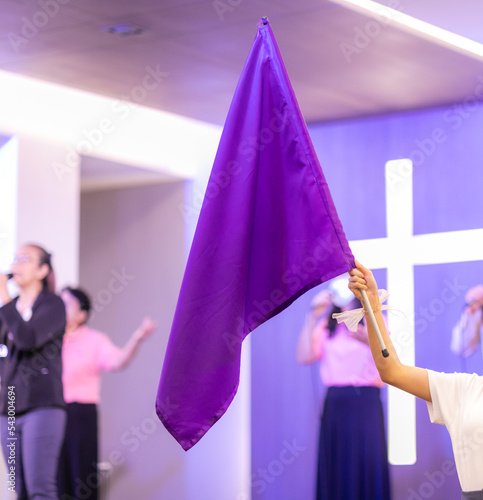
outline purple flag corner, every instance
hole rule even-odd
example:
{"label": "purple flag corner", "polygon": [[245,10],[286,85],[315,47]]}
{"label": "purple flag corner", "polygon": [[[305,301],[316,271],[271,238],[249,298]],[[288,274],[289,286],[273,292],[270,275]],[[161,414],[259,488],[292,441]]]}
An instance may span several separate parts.
{"label": "purple flag corner", "polygon": [[163,366],[156,402],[156,411],[163,424],[185,450],[191,449],[227,410],[238,388],[242,342],[248,333],[283,310],[306,291],[354,267],[354,258],[351,252],[268,21],[262,20],[234,95],[217,151],[182,283]]}

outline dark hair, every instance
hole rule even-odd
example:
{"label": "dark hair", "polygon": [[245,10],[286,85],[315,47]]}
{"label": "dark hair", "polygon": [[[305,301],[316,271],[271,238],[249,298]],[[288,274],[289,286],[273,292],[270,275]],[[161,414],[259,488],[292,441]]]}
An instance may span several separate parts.
{"label": "dark hair", "polygon": [[39,267],[45,264],[48,266],[49,271],[47,275],[42,279],[42,283],[43,289],[50,292],[55,293],[55,274],[52,265],[52,254],[48,253],[41,245],[29,243],[25,245],[36,249],[39,253]]}
{"label": "dark hair", "polygon": [[91,310],[92,306],[91,304],[91,300],[88,294],[82,289],[77,287],[77,288],[67,286],[63,288],[62,292],[66,291],[74,297],[78,302],[81,310],[86,312],[86,320],[83,322],[86,323],[90,315]]}
{"label": "dark hair", "polygon": [[327,326],[327,327],[329,331],[329,337],[332,337],[334,334],[338,324],[336,319],[332,316],[333,314],[342,312],[342,310],[340,307],[333,305],[333,307],[329,315]]}
{"label": "dark hair", "polygon": [[[333,305],[332,311],[330,313],[328,320],[327,327],[329,331],[329,337],[332,337],[335,333],[338,323],[336,319],[332,317],[333,314],[342,312],[342,309],[340,307]],[[350,303],[354,305],[357,304],[357,299],[355,299]],[[365,324],[364,319],[363,317],[359,323],[363,325]]]}

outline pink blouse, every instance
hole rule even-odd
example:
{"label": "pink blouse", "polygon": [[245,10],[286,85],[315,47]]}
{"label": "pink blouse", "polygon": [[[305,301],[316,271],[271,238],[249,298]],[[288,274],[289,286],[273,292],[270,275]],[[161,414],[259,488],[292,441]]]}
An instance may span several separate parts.
{"label": "pink blouse", "polygon": [[321,360],[320,371],[322,380],[325,386],[370,386],[383,387],[384,385],[380,378],[372,357],[369,345],[354,338],[351,333],[343,323],[337,326],[337,330],[333,336],[329,338],[329,331],[325,328],[324,321],[315,328],[321,328]]}
{"label": "pink blouse", "polygon": [[64,398],[66,402],[93,403],[98,404],[100,400],[100,384],[102,371],[113,371],[115,363],[122,350],[113,344],[106,334],[89,328],[85,325],[81,325],[76,331],[64,335],[62,355],[63,367],[63,374]]}

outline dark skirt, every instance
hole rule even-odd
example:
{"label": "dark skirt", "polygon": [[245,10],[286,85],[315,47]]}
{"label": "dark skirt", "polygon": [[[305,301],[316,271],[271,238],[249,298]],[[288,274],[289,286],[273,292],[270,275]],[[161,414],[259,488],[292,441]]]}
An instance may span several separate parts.
{"label": "dark skirt", "polygon": [[375,387],[328,387],[321,422],[319,445],[319,456],[316,500],[391,500],[384,418],[379,389]]}
{"label": "dark skirt", "polygon": [[64,442],[61,452],[58,471],[59,495],[61,499],[66,498],[74,500],[97,500],[101,477],[97,471],[98,453],[98,417],[96,404],[74,403],[67,403],[67,421]]}

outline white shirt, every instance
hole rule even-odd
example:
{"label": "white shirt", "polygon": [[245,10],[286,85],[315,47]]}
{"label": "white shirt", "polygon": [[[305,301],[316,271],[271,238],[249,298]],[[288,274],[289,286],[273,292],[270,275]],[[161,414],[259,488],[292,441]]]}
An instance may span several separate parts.
{"label": "white shirt", "polygon": [[449,374],[428,370],[429,381],[432,403],[427,403],[431,422],[446,425],[451,438],[457,471],[462,491],[474,491],[483,489],[483,377],[476,374],[457,373]]}

